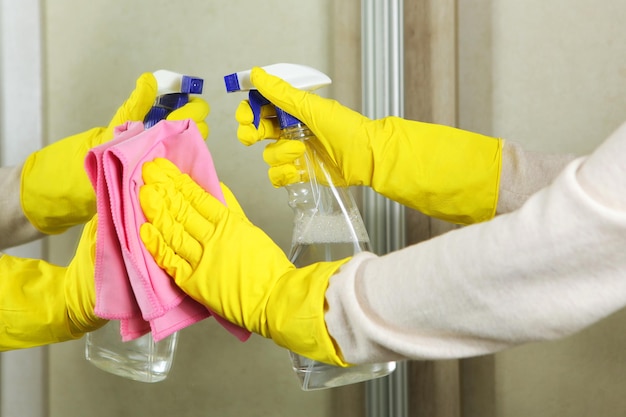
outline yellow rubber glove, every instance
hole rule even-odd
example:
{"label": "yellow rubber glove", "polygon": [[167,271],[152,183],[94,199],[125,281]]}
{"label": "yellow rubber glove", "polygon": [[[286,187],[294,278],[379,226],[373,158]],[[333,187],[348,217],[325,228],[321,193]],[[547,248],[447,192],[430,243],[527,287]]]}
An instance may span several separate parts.
{"label": "yellow rubber glove", "polygon": [[39,260],[13,257],[5,254],[0,256],[0,311],[0,350],[20,349],[80,338],[83,334],[101,327],[107,322],[94,314],[95,297],[94,278],[94,257],[97,224],[95,216],[85,226],[74,257],[68,267],[62,267]]}
{"label": "yellow rubber glove", "polygon": [[141,226],[141,239],[162,269],[174,278],[177,285],[193,298],[228,320],[251,331],[272,339],[278,344],[304,356],[335,365],[346,366],[327,331],[324,318],[325,306],[325,293],[330,277],[346,260],[313,264],[304,268],[297,268],[289,261],[284,253],[264,232],[248,220],[230,190],[223,186],[227,207],[201,188],[187,175],[181,174],[173,164],[163,158],[144,164],[143,177],[145,183],[140,192],[140,203],[149,222]]}
{"label": "yellow rubber glove", "polygon": [[[107,127],[98,127],[56,142],[30,155],[25,162],[22,171],[20,198],[23,212],[33,226],[43,233],[50,234],[60,233],[72,226],[84,223],[94,215],[96,206],[94,192],[84,168],[84,159],[89,150],[112,139],[114,132],[114,128],[128,121],[142,121],[156,99],[157,83],[152,73],[144,73],[138,78],[135,89],[118,110]],[[204,136],[208,135],[208,128],[205,119],[209,112],[209,105],[199,97],[192,97],[188,104],[174,111],[168,116],[169,120],[193,119]]]}
{"label": "yellow rubber glove", "polygon": [[[501,160],[502,140],[445,126],[418,122],[395,117],[371,120],[335,101],[293,88],[289,84],[259,68],[254,68],[251,73],[251,81],[261,94],[277,106],[301,120],[311,129],[340,168],[349,185],[370,187],[388,198],[431,216],[461,224],[468,224],[486,220],[494,216],[497,203]],[[269,176],[274,186],[279,187],[298,181],[299,172],[292,162],[303,154],[304,146],[297,141],[281,140],[266,146],[263,159],[270,165]],[[279,130],[271,105],[264,107],[259,128],[255,128],[251,109],[247,101],[243,101],[237,109],[236,118],[239,123],[238,136],[242,144],[251,145],[263,139],[278,138]]]}

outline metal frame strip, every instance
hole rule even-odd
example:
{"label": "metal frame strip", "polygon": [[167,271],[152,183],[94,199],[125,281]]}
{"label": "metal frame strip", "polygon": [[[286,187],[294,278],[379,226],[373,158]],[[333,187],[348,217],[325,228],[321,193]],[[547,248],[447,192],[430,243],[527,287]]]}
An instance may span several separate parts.
{"label": "metal frame strip", "polygon": [[[404,41],[403,0],[362,0],[362,74],[363,114],[373,119],[389,116],[404,117]],[[379,254],[387,253],[405,247],[405,230],[404,207],[383,197],[367,188],[363,195],[364,220],[371,239],[373,250]],[[396,371],[390,376],[366,383],[366,412],[368,417],[388,416],[393,417],[408,417],[408,398],[407,367],[405,362],[399,362]]]}

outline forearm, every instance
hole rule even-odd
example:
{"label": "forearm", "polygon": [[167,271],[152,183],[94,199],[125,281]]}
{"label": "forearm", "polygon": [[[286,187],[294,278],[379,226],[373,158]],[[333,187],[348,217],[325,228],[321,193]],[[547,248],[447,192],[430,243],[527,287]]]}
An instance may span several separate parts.
{"label": "forearm", "polygon": [[[575,175],[581,161],[575,161],[549,186],[536,193],[517,211],[497,217],[490,221],[453,231],[428,241],[385,256],[361,255],[345,265],[339,273],[332,277],[326,295],[329,308],[326,314],[327,329],[340,348],[346,361],[356,363],[398,358],[431,359],[455,358],[486,354],[519,344],[569,335],[611,314],[626,305],[626,257],[626,211],[615,210],[613,205],[600,203],[581,188]],[[614,161],[619,164],[619,154]]]}
{"label": "forearm", "polygon": [[517,210],[531,195],[550,184],[564,168],[564,167],[576,157],[570,154],[557,154],[533,152],[525,150],[519,145],[513,142],[505,141],[502,152],[502,169],[500,177],[499,192],[496,214],[502,214]]}
{"label": "forearm", "polygon": [[0,198],[0,250],[34,240],[44,236],[42,233],[35,229],[24,215],[20,202],[20,190],[21,166],[15,167],[0,167],[0,188],[3,192]]}

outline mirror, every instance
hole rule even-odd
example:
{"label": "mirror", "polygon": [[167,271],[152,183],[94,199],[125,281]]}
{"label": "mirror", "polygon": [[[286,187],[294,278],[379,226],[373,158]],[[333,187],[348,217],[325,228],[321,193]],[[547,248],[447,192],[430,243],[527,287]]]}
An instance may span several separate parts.
{"label": "mirror", "polygon": [[[244,96],[225,93],[223,75],[252,67],[277,62],[296,62],[316,67],[334,77],[335,68],[345,67],[360,72],[358,36],[350,38],[354,53],[343,54],[340,62],[335,61],[337,39],[333,17],[337,7],[358,6],[358,1],[336,6],[329,0],[311,2],[277,1],[254,2],[239,0],[224,2],[192,0],[181,3],[141,0],[131,2],[98,0],[87,3],[69,0],[35,3],[41,8],[42,48],[43,55],[44,135],[49,143],[95,126],[104,125],[134,87],[135,79],[143,72],[164,68],[205,78],[203,97],[211,104],[209,145],[220,178],[233,190],[250,219],[264,229],[282,247],[287,249],[291,238],[291,214],[284,191],[272,187],[265,174],[267,167],[262,159],[263,144],[247,148],[236,139],[235,109]],[[48,416],[198,416],[291,415],[318,417],[362,412],[362,386],[352,395],[351,389],[302,393],[292,371],[287,351],[256,335],[242,344],[212,320],[208,319],[182,331],[173,367],[166,381],[155,384],[142,384],[105,373],[83,360],[84,339],[48,347]],[[48,258],[53,262],[65,265],[71,258],[79,231],[73,230],[48,240]],[[343,89],[358,97],[360,86],[353,83]],[[360,18],[358,12],[340,16],[350,16],[357,32]],[[359,80],[348,73],[343,79]],[[336,413],[343,406],[349,411]],[[342,36],[347,36],[345,24]],[[334,94],[329,89],[322,94]]]}

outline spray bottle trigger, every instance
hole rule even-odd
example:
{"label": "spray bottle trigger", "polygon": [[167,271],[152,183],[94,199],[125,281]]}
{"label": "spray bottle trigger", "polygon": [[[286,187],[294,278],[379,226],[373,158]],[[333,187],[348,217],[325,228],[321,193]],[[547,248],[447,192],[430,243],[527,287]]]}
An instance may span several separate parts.
{"label": "spray bottle trigger", "polygon": [[[265,105],[272,103],[267,99],[257,90],[250,90],[249,95],[249,103],[254,115],[253,123],[258,130],[261,117],[261,108]],[[278,120],[281,129],[301,123],[301,121],[278,107],[275,106],[276,117]]]}
{"label": "spray bottle trigger", "polygon": [[270,101],[263,96],[258,90],[249,90],[249,103],[253,113],[253,120],[254,126],[258,129],[260,124],[261,116],[261,110],[264,105],[270,104]]}

